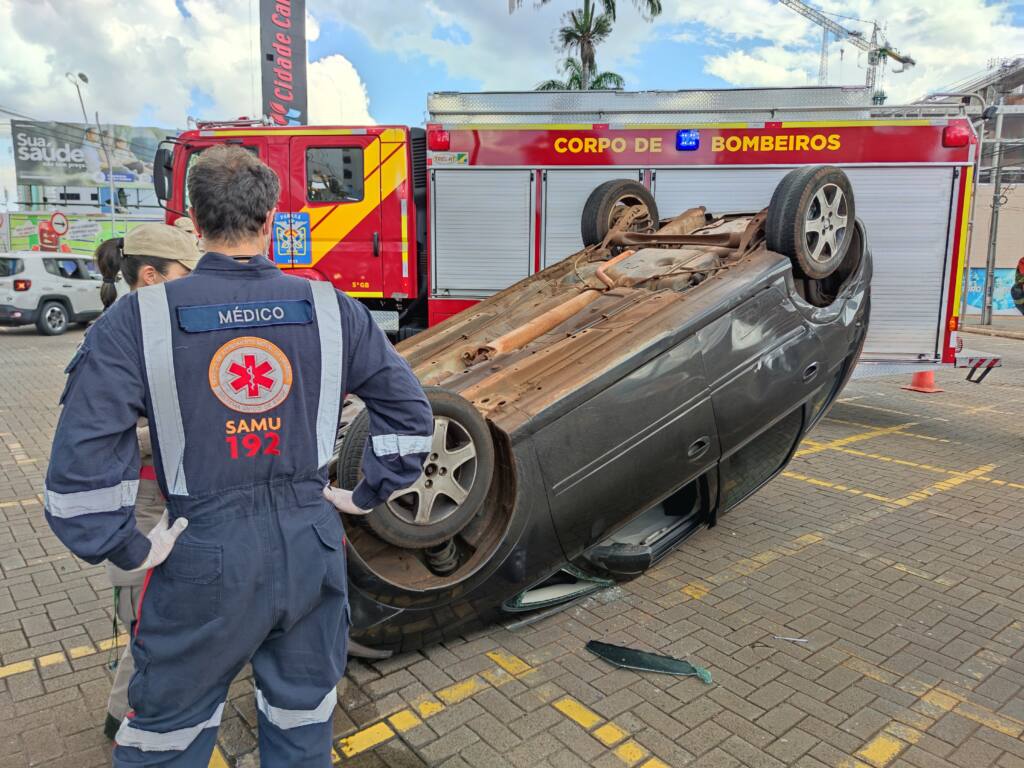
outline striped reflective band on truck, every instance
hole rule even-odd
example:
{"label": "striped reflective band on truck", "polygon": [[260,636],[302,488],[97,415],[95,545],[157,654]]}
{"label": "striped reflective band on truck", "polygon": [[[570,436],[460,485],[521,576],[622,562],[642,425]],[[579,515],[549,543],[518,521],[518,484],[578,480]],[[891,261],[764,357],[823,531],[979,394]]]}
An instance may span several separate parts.
{"label": "striped reflective band on truck", "polygon": [[332,457],[336,443],[341,401],[343,345],[338,297],[333,284],[327,282],[311,281],[310,285],[320,340],[321,363],[320,370],[320,392],[316,422],[318,453],[318,468],[324,467]]}
{"label": "striped reflective band on truck", "polygon": [[258,710],[264,715],[271,724],[282,730],[287,730],[308,725],[325,723],[332,717],[337,701],[337,690],[332,687],[317,706],[309,710],[297,709],[286,709],[273,706],[268,702],[260,689],[256,686],[256,698]]}
{"label": "striped reflective band on truck", "polygon": [[144,356],[156,431],[159,438],[159,459],[162,463],[169,493],[173,495],[188,495],[183,463],[184,459],[185,439],[175,375],[170,312],[164,283],[139,289],[138,296]]}
{"label": "striped reflective band on truck", "polygon": [[162,733],[134,727],[131,718],[125,718],[116,734],[115,741],[118,746],[135,748],[144,752],[165,751],[185,751],[205,728],[220,727],[225,704],[221,703],[207,720],[192,726]]}
{"label": "striped reflective band on truck", "polygon": [[67,519],[83,515],[116,511],[135,504],[139,484],[139,480],[127,480],[110,487],[70,493],[57,493],[44,487],[45,507],[52,517]]}
{"label": "striped reflective band on truck", "polygon": [[372,442],[374,454],[379,457],[398,455],[402,456],[429,452],[432,442],[432,436],[423,436],[388,434],[372,436]]}

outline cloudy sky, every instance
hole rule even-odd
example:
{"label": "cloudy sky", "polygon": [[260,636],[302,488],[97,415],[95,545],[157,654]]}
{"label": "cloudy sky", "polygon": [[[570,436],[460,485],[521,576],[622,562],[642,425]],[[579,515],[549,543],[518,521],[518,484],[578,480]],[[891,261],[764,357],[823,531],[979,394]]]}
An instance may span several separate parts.
{"label": "cloudy sky", "polygon": [[[0,0],[0,27],[5,57],[0,73],[0,110],[39,119],[81,119],[77,98],[63,74],[69,70],[86,72],[91,80],[84,96],[90,113],[97,108],[105,121],[174,127],[184,125],[187,117],[230,117],[259,111],[254,0]],[[507,0],[307,0],[311,121],[321,123],[422,123],[427,92],[441,90],[522,90],[555,75],[560,58],[553,41],[561,15],[579,0],[554,0],[538,10],[530,0],[510,17]],[[644,23],[628,0],[618,0],[618,20],[612,37],[598,51],[598,68],[622,73],[629,89],[674,89],[743,86],[790,86],[816,83],[821,30],[773,0],[723,0],[717,3],[663,0],[665,11],[653,24]],[[985,69],[992,57],[1024,55],[1024,3],[977,0],[815,0],[818,8],[857,19],[876,19],[885,24],[892,44],[915,57],[918,67],[903,74],[886,73],[884,85],[891,102],[909,100]],[[866,57],[848,43],[831,44],[831,84],[862,84]],[[870,29],[860,22],[842,21],[853,29]]]}

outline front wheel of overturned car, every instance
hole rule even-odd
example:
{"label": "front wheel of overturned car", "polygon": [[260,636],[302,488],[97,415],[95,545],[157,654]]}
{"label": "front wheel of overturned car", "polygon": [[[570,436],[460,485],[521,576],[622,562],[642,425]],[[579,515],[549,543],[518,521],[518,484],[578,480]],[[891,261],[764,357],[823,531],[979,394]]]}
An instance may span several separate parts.
{"label": "front wheel of overturned car", "polygon": [[[434,415],[434,431],[431,447],[420,477],[410,488],[394,493],[389,500],[375,508],[365,519],[369,526],[379,538],[390,544],[407,549],[423,549],[447,542],[460,533],[479,512],[487,496],[495,466],[494,446],[486,421],[471,403],[454,393],[438,387],[424,387]],[[339,485],[352,490],[361,476],[361,462],[369,432],[369,413],[363,410],[353,421],[342,444],[337,467]]]}
{"label": "front wheel of overturned car", "polygon": [[626,211],[635,206],[641,207],[638,218],[625,229],[633,231],[653,231],[657,229],[659,220],[657,205],[649,190],[637,181],[621,179],[604,182],[596,187],[588,197],[581,218],[581,236],[585,246],[601,243],[612,228],[618,224],[621,217]]}
{"label": "front wheel of overturned car", "polygon": [[798,275],[812,279],[823,279],[832,274],[843,261],[850,247],[855,219],[855,209],[852,185],[843,170],[830,166],[811,166],[790,171],[778,184],[769,205],[766,226],[767,245],[770,250],[789,256]]}

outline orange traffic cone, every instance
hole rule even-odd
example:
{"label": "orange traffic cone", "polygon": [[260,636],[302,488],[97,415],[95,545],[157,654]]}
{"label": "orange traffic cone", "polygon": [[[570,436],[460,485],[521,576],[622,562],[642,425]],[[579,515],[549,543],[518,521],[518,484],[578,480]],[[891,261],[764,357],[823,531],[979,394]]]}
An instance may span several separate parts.
{"label": "orange traffic cone", "polygon": [[939,393],[945,391],[935,386],[934,373],[933,369],[919,372],[913,374],[912,381],[909,386],[901,387],[905,390],[923,393]]}

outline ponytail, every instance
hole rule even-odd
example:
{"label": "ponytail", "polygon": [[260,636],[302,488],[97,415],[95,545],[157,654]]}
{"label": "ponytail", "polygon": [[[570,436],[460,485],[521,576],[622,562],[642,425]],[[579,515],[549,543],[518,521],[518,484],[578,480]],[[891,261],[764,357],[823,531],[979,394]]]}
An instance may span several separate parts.
{"label": "ponytail", "polygon": [[100,296],[104,309],[108,308],[117,299],[116,280],[125,259],[123,252],[123,238],[111,238],[100,244],[95,253],[97,264],[103,279],[103,283],[100,290]]}
{"label": "ponytail", "polygon": [[100,298],[105,310],[117,300],[116,281],[119,273],[131,289],[138,287],[139,272],[143,266],[151,266],[161,275],[167,275],[169,259],[149,256],[124,255],[124,238],[111,238],[100,244],[95,252],[95,256],[103,281],[100,291]]}

